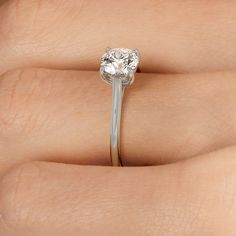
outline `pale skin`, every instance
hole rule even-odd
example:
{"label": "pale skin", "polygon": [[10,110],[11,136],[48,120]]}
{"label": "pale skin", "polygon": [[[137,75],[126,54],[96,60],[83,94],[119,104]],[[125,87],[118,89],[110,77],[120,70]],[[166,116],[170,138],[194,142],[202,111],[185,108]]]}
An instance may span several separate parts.
{"label": "pale skin", "polygon": [[[0,0],[0,216],[0,236],[78,236],[102,235],[179,236],[232,236],[236,234],[236,67],[236,2],[232,0],[186,1],[135,1],[30,0]],[[140,70],[133,85],[126,91],[122,124],[122,157],[127,167],[121,168],[111,167],[109,155],[109,133],[111,102],[111,88],[98,78],[99,60],[107,46],[118,47],[139,48],[141,56]]]}

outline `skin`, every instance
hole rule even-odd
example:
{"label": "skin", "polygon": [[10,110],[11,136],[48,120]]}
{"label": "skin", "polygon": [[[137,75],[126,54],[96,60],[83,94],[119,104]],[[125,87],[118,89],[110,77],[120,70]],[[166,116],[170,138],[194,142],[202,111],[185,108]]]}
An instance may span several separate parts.
{"label": "skin", "polygon": [[[236,1],[137,1],[134,6],[134,1],[92,1],[0,0],[0,53],[1,57],[0,74],[0,236],[13,236],[115,235],[140,236],[165,235],[196,236],[201,235],[234,236],[236,231],[236,176],[235,172],[236,108],[236,26]],[[98,72],[100,57],[107,46],[139,48],[142,56],[140,67],[142,73],[137,74],[135,83],[126,91],[122,121],[122,158],[127,167],[121,168],[110,167],[109,150],[109,128],[111,105],[111,88],[100,80]]]}

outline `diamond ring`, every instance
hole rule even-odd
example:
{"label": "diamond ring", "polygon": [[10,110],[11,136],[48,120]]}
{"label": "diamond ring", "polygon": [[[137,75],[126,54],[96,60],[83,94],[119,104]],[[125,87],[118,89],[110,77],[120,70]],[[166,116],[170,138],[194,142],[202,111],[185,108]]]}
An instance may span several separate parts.
{"label": "diamond ring", "polygon": [[122,105],[122,102],[125,88],[133,83],[134,79],[134,75],[137,70],[140,59],[140,55],[137,49],[116,48],[112,49],[107,47],[106,53],[102,56],[100,68],[100,74],[102,79],[109,84],[112,85],[112,115],[111,119],[110,140],[110,151],[111,161],[113,166],[122,166],[122,162],[120,148],[120,133]]}

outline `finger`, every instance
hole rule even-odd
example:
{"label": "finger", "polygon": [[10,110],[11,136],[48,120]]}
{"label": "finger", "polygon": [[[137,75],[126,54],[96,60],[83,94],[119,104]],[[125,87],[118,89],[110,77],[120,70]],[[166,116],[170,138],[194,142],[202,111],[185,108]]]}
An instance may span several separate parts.
{"label": "finger", "polygon": [[63,0],[55,2],[38,0],[32,1],[10,0],[0,8],[1,21],[0,26],[0,46],[1,64],[0,73],[18,67],[34,66],[56,68],[67,68],[87,70],[98,69],[98,65],[101,55],[106,47],[124,47],[139,48],[142,56],[141,68],[143,72],[183,72],[224,70],[235,68],[236,64],[236,50],[235,43],[236,37],[235,18],[236,1],[207,1],[180,1],[138,1],[134,5],[132,1],[121,1],[117,2],[105,0],[99,1],[81,1]]}
{"label": "finger", "polygon": [[5,176],[1,182],[0,203],[2,220],[5,227],[0,227],[3,236],[6,229],[14,235],[36,235],[85,235],[125,235],[129,236],[136,235],[165,235],[169,236],[176,235],[186,236],[191,235],[234,235],[236,222],[235,212],[236,208],[233,200],[235,195],[235,157],[236,148],[226,150],[175,164],[156,167],[123,168],[101,167],[83,167],[60,164],[46,163],[33,163],[18,167]]}
{"label": "finger", "polygon": [[[3,169],[16,163],[32,160],[48,160],[60,162],[87,164],[110,164],[109,151],[109,131],[111,111],[111,87],[100,80],[98,74],[91,72],[58,71],[48,70],[30,69],[16,71],[6,74],[1,78],[0,101],[1,127],[0,144],[0,168]],[[194,156],[227,146],[235,144],[236,136],[236,95],[235,72],[224,73],[185,75],[138,74],[135,83],[126,90],[122,120],[121,154],[125,165],[144,165],[163,164]]]}

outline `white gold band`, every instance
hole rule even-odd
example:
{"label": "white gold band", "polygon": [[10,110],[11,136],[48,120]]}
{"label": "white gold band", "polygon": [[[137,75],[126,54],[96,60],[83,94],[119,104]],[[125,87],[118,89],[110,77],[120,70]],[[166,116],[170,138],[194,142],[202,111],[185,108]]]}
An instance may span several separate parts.
{"label": "white gold band", "polygon": [[114,48],[116,49],[107,48],[106,52],[102,57],[100,70],[101,78],[107,83],[112,85],[112,115],[111,119],[110,140],[110,153],[111,161],[113,166],[122,166],[120,143],[121,117],[122,109],[122,102],[125,88],[129,85],[133,83],[134,79],[134,74],[138,68],[139,60],[139,53],[137,49],[132,50],[123,48]]}
{"label": "white gold band", "polygon": [[113,166],[122,166],[122,161],[120,153],[120,138],[121,122],[122,102],[125,88],[122,84],[122,81],[118,79],[113,79],[112,82],[112,115],[111,120],[110,141],[110,151],[111,161]]}

